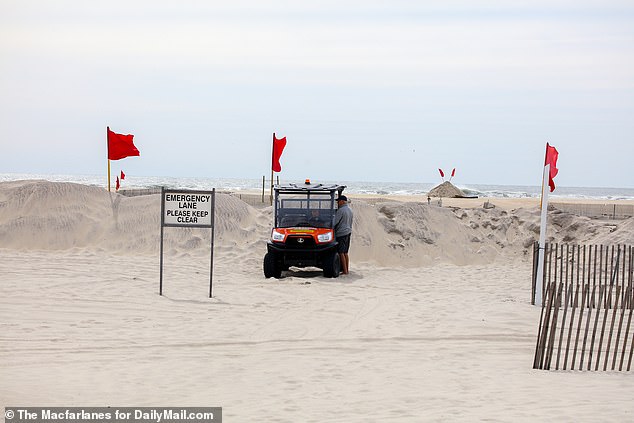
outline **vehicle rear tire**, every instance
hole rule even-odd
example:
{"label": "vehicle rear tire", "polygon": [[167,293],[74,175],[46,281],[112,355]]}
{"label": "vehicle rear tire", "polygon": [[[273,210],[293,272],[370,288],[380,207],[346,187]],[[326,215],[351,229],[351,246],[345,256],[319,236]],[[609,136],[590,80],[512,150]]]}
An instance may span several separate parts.
{"label": "vehicle rear tire", "polygon": [[269,252],[264,255],[263,266],[264,274],[265,278],[269,278],[273,277],[277,279],[281,278],[281,265],[274,254]]}
{"label": "vehicle rear tire", "polygon": [[334,252],[327,256],[324,264],[323,273],[324,277],[329,278],[337,278],[340,273],[340,258],[338,253]]}

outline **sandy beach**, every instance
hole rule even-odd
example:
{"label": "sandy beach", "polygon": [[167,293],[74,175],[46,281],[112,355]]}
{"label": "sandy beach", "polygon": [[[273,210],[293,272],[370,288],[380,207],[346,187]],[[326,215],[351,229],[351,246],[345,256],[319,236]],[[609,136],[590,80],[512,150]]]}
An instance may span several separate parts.
{"label": "sandy beach", "polygon": [[[541,308],[530,305],[532,245],[539,235],[538,199],[443,199],[442,208],[422,198],[366,198],[352,195],[351,207],[355,214],[351,250],[351,274],[328,280],[316,269],[292,269],[277,280],[264,278],[261,265],[272,223],[272,207],[253,207],[232,194],[217,194],[213,282],[215,298],[207,299],[209,283],[210,230],[165,228],[164,296],[159,296],[160,195],[125,197],[97,187],[44,181],[0,182],[0,406],[219,406],[225,422],[362,422],[366,421],[421,422],[634,421],[634,379],[631,372],[544,371],[531,369]],[[556,209],[549,214],[549,241],[583,244],[634,244],[634,219],[592,219]],[[487,210],[481,206],[488,200],[496,206]]]}

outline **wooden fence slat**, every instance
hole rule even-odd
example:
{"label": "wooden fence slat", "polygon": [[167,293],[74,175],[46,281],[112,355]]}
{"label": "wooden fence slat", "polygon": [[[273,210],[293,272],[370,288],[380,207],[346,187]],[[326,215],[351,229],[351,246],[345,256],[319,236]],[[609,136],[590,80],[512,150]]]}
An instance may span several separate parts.
{"label": "wooden fence slat", "polygon": [[550,333],[550,337],[548,347],[547,358],[546,362],[545,367],[548,371],[550,369],[557,330],[558,314],[561,307],[561,298],[564,282],[560,282],[554,304],[554,314],[552,319],[552,323]]}
{"label": "wooden fence slat", "polygon": [[[560,247],[560,253],[558,262],[560,263],[559,268],[559,281],[562,282],[565,280],[563,278],[564,274],[563,270],[564,268],[564,253],[563,255],[564,250],[564,246],[563,243]],[[564,283],[564,285],[564,290],[566,287]]]}
{"label": "wooden fence slat", "polygon": [[[580,332],[582,324],[584,312],[586,301],[589,291],[589,286],[586,285],[583,290],[581,307],[579,314],[579,320],[577,326],[577,331],[575,339],[575,344],[574,348],[572,361],[571,370],[574,370],[575,363],[578,344]],[[585,251],[584,254],[585,257]]]}
{"label": "wooden fence slat", "polygon": [[[579,260],[579,256],[581,252],[581,245],[577,245],[577,289],[579,289],[579,267],[581,263],[581,260]],[[578,307],[579,305],[579,298],[578,294],[575,298],[575,307]],[[583,291],[584,290],[580,291],[583,292]]]}
{"label": "wooden fence slat", "polygon": [[546,308],[546,315],[543,328],[542,329],[542,335],[540,343],[539,361],[538,365],[540,369],[544,369],[545,356],[547,343],[547,339],[550,323],[551,314],[553,302],[555,295],[555,287],[554,283],[548,285],[548,302]]}
{"label": "wooden fence slat", "polygon": [[[542,302],[542,308],[540,318],[540,323],[538,327],[538,333],[536,345],[534,363],[533,368],[536,369],[540,368],[539,364],[541,360],[541,343],[543,331],[543,327],[545,323],[545,321],[547,310],[547,301]],[[547,288],[544,294],[546,299],[548,298],[548,290]]]}
{"label": "wooden fence slat", "polygon": [[[626,350],[627,345],[627,341],[629,333],[632,317],[634,310],[634,306],[633,308],[630,302],[630,304],[629,313],[627,325],[624,342],[622,350],[621,360],[619,370],[622,370],[623,366],[624,359],[627,349]],[[630,344],[630,351],[634,350],[634,341],[633,339],[633,343]],[[629,363],[628,365],[628,369],[627,369],[629,372]],[[631,354],[630,356],[630,363],[631,361]],[[634,335],[634,330],[633,333]]]}
{"label": "wooden fence slat", "polygon": [[[630,285],[634,288],[634,247],[630,246],[629,251],[630,249],[630,267],[628,279]],[[634,303],[634,291],[630,291],[630,297],[629,297],[627,302],[630,307],[632,307],[632,303]]]}
{"label": "wooden fence slat", "polygon": [[[634,263],[633,248],[631,245],[629,248],[629,258],[628,283],[632,288],[634,285],[633,286],[634,271]],[[632,303],[634,302],[634,296],[633,298],[634,293],[630,290],[630,295],[628,296],[627,307],[632,307]]]}
{"label": "wooden fence slat", "polygon": [[[608,277],[610,277],[610,287],[614,286],[614,246],[613,244],[610,248],[611,251],[610,256],[610,273],[609,273],[605,275],[606,280],[606,282]],[[611,294],[609,299],[608,297],[608,307],[612,308],[612,298]]]}
{"label": "wooden fence slat", "polygon": [[[623,324],[623,311],[625,311],[622,303],[620,308],[619,306],[619,292],[622,288],[619,286],[616,287],[616,300],[614,306],[614,311],[612,315],[612,325],[611,329],[614,330],[614,320],[619,310],[621,307],[621,317],[619,320],[619,326],[616,333],[616,338],[614,342],[614,354],[612,358],[612,371],[616,366],[616,357],[619,350],[619,344],[621,336],[621,327]],[[607,352],[606,350],[605,357],[606,365],[602,366],[604,371],[607,366],[609,347]],[[623,297],[625,294],[625,290],[623,290],[623,295],[621,295],[621,304],[623,301]],[[610,333],[610,337],[612,337],[612,333]]]}
{"label": "wooden fence slat", "polygon": [[[624,282],[625,284],[625,263],[626,255],[625,246],[624,246],[623,269],[622,277],[621,281],[622,285],[622,290],[621,301],[620,308],[618,302],[616,306],[616,310],[621,309],[614,349],[613,360],[611,370],[615,370],[618,350],[622,328],[625,311],[625,302],[629,291],[625,287]],[[617,274],[619,269],[617,265]],[[620,254],[620,248],[619,251]]]}
{"label": "wooden fence slat", "polygon": [[[627,266],[627,246],[623,244],[623,260],[621,260],[623,271],[621,275],[621,284],[625,289],[625,284],[627,281],[627,276],[625,272],[625,270]],[[623,300],[621,300],[621,303],[623,303]],[[625,294],[625,291],[622,292]]]}
{"label": "wooden fence slat", "polygon": [[[545,311],[547,310],[547,306],[546,301],[542,301],[542,306],[540,318],[540,322],[538,328],[537,342],[536,345],[534,363],[533,368],[536,369],[540,368],[539,364],[541,360],[541,342],[545,315]],[[548,292],[545,292],[546,298],[548,298]]]}
{"label": "wooden fence slat", "polygon": [[[552,244],[549,244],[548,247],[548,273],[547,271],[548,276],[547,279],[549,283],[552,281],[552,250],[553,252]],[[556,249],[556,245],[555,243],[555,247]]]}
{"label": "wooden fence slat", "polygon": [[[589,330],[590,323],[592,315],[592,307],[588,307],[587,313],[586,326],[585,328],[583,341],[581,354],[580,365],[580,370],[583,370],[583,366],[585,353]],[[594,298],[595,294],[594,290],[596,289],[596,285],[592,293],[592,297],[590,298]],[[590,288],[589,284],[588,286],[588,290]]]}
{"label": "wooden fence slat", "polygon": [[[634,259],[632,246],[629,246],[628,251],[629,249],[629,260],[627,260],[628,265],[628,269],[627,274],[628,284],[630,287],[634,286],[632,285],[634,274]],[[631,307],[633,298],[632,297],[632,291],[629,291],[630,293],[627,298],[626,307]]]}
{"label": "wooden fence slat", "polygon": [[549,263],[545,262],[548,258],[548,253],[550,245],[547,241],[543,247],[543,255],[544,255],[543,259],[544,261],[542,271],[542,275],[538,275],[539,279],[538,283],[542,283],[542,304],[546,303],[546,292],[548,288],[547,274]]}
{"label": "wooden fence slat", "polygon": [[[596,286],[597,271],[597,247],[598,246],[594,245],[594,256],[592,254],[592,244],[588,250],[588,287],[590,288],[589,292],[592,292]],[[594,300],[594,295],[591,301],[587,302],[588,307],[595,307]],[[601,278],[599,278],[599,287],[601,284]],[[593,267],[592,265],[594,261],[594,272],[592,272]],[[591,261],[592,257],[595,259]],[[603,248],[603,246],[600,247]]]}
{"label": "wooden fence slat", "polygon": [[[629,270],[629,279],[631,288],[629,304],[630,311],[628,319],[628,333],[634,310],[634,261],[633,248],[631,245],[629,248],[630,253]],[[634,329],[633,331],[632,340],[630,344],[630,353],[627,367],[627,371],[630,371],[632,359],[632,355],[634,351]],[[624,347],[624,352],[623,357],[625,354],[625,344]]]}
{"label": "wooden fence slat", "polygon": [[[581,268],[581,283],[582,287],[585,286],[586,282],[586,247],[584,244],[583,249],[583,265]],[[583,300],[583,294],[580,299]],[[583,287],[581,292],[584,292]]]}
{"label": "wooden fence slat", "polygon": [[[610,259],[609,252],[610,246],[606,246],[606,262],[605,266],[606,272],[602,275],[603,285],[609,288],[609,284],[610,278],[609,279],[610,272],[610,266],[612,263]],[[608,291],[614,293],[608,289],[605,290],[606,294],[604,297],[604,307],[610,308],[611,303],[610,299],[613,295],[607,295]]]}
{"label": "wooden fence slat", "polygon": [[[616,266],[612,263],[612,276],[610,280],[610,291],[612,291],[612,287],[616,285],[616,296],[612,316],[610,329],[609,333],[604,366],[603,370],[606,371],[607,370],[607,366],[614,327],[616,315],[617,310],[619,302],[620,288],[616,282],[615,278],[618,274],[618,270],[619,254],[617,254],[616,261]],[[612,248],[612,258],[614,254],[614,248]]]}
{"label": "wooden fence slat", "polygon": [[538,256],[538,250],[539,246],[538,241],[534,241],[533,246],[533,256],[532,275],[531,298],[531,305],[535,305],[536,298],[535,297],[536,293],[537,275]]}
{"label": "wooden fence slat", "polygon": [[[588,370],[591,370],[591,366],[596,332],[600,315],[600,307],[605,288],[600,286],[599,291],[599,296],[597,304],[597,308],[595,318],[592,337],[588,363]],[[598,351],[597,354],[597,366],[598,368],[598,363],[601,351],[601,346],[603,339],[603,329],[601,333]],[[596,284],[594,288],[596,290]]]}
{"label": "wooden fence slat", "polygon": [[546,306],[546,318],[544,322],[544,326],[542,329],[542,338],[540,346],[540,352],[539,369],[545,369],[544,364],[546,360],[546,351],[548,344],[548,330],[550,327],[551,315],[553,307],[553,302],[556,296],[556,287],[554,282],[548,285],[549,294],[548,299],[548,303]]}
{"label": "wooden fence slat", "polygon": [[563,369],[566,370],[570,345],[572,330],[573,330],[574,318],[576,310],[578,306],[578,300],[580,285],[577,280],[575,297],[572,306],[572,310],[571,317],[568,334]]}
{"label": "wooden fence slat", "polygon": [[[627,282],[629,286],[632,286],[632,280],[634,277],[634,255],[632,255],[633,250],[631,245],[628,249],[629,249],[630,255],[630,260],[628,261],[629,265],[628,273]],[[631,307],[633,298],[632,297],[632,291],[629,291],[629,295],[627,297],[627,302],[625,303],[625,307]]]}
{"label": "wooden fence slat", "polygon": [[[627,359],[627,371],[629,372],[632,367],[632,354],[634,351],[634,331],[632,331],[632,342],[630,342],[630,357],[628,361]],[[632,317],[632,313],[630,311],[630,317]]]}
{"label": "wooden fence slat", "polygon": [[[608,308],[604,308],[604,316],[602,320],[602,325],[600,341],[599,346],[599,353],[597,357],[597,361],[596,363],[595,370],[598,371],[599,369],[600,362],[600,358],[604,337],[606,325],[608,318],[608,314],[609,310]],[[600,287],[605,294],[608,290],[608,289],[607,285]],[[601,310],[597,310],[598,315],[600,311]],[[607,294],[611,296],[611,293]]]}
{"label": "wooden fence slat", "polygon": [[[599,263],[599,285],[602,286],[602,282],[603,266],[603,256],[604,258],[603,249],[603,245],[600,246]],[[596,266],[595,268],[595,274],[596,272]]]}
{"label": "wooden fence slat", "polygon": [[[597,265],[596,261],[597,251],[598,246],[594,244],[594,255],[590,254],[588,261],[590,262],[592,258],[592,277],[588,276],[588,284],[590,284],[590,279],[592,279],[592,287],[593,293],[596,286],[597,278]],[[589,307],[596,307],[595,299],[593,294],[592,301],[589,303]],[[590,253],[592,253],[593,245],[590,245]],[[589,267],[588,271],[590,272],[591,265],[589,263]],[[600,277],[599,279],[599,285],[600,283]]]}
{"label": "wooden fence slat", "polygon": [[565,279],[561,279],[563,280],[561,281],[566,280],[564,288],[565,292],[565,297],[567,300],[568,296],[568,290],[569,272],[570,254],[569,249],[570,251],[570,245],[566,243],[566,264],[565,275]]}
{"label": "wooden fence slat", "polygon": [[558,370],[559,368],[560,358],[562,347],[562,342],[564,338],[564,334],[567,314],[568,308],[569,308],[568,293],[570,293],[571,299],[572,302],[572,282],[570,282],[570,288],[566,287],[565,291],[564,312],[562,320],[561,329],[559,338],[559,342],[557,352],[557,357],[555,369]]}

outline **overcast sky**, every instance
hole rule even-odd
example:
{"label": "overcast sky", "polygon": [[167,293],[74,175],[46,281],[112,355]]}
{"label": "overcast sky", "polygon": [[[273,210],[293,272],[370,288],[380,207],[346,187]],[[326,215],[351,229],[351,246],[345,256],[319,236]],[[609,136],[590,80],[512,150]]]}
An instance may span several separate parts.
{"label": "overcast sky", "polygon": [[634,4],[631,0],[429,1],[289,1],[232,0],[170,1],[0,0],[0,172],[106,174],[106,125],[116,132],[133,134],[142,157],[126,158],[112,165],[134,176],[196,176],[259,178],[270,173],[272,132],[288,139],[282,162],[282,179],[415,182],[438,182],[438,168],[457,169],[455,183],[540,185],[546,141],[560,150],[558,186],[634,187]]}

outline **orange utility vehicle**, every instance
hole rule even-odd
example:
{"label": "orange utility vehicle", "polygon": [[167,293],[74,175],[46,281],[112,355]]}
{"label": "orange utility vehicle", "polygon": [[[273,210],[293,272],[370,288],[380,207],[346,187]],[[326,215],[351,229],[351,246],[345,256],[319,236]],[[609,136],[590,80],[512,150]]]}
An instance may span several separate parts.
{"label": "orange utility vehicle", "polygon": [[274,187],[274,227],[267,245],[267,252],[264,258],[263,268],[265,277],[281,278],[282,271],[287,270],[291,267],[316,267],[322,269],[324,277],[335,278],[339,276],[340,270],[340,263],[334,231],[334,224],[336,209],[336,200],[346,187],[341,185],[334,185],[312,184],[308,180],[303,184],[278,185]]}

